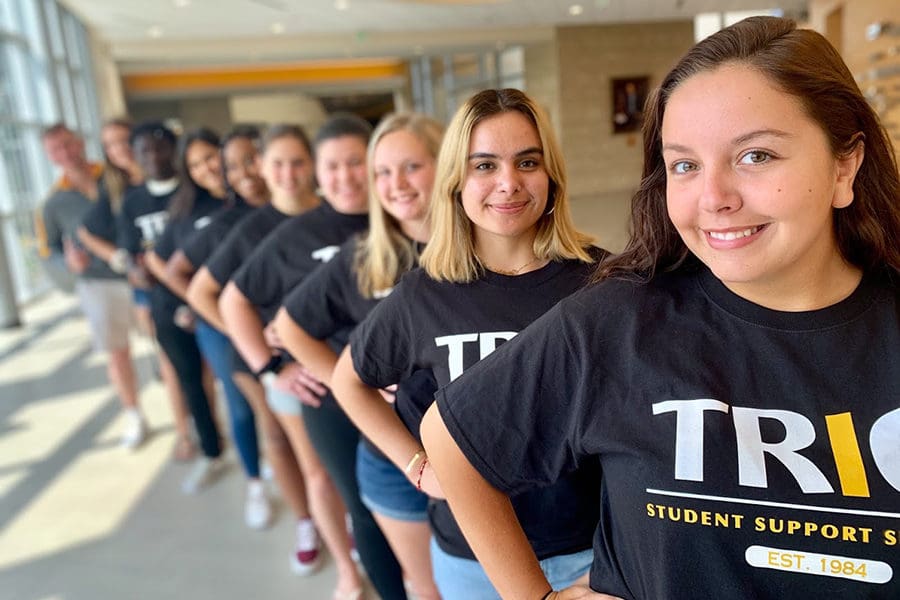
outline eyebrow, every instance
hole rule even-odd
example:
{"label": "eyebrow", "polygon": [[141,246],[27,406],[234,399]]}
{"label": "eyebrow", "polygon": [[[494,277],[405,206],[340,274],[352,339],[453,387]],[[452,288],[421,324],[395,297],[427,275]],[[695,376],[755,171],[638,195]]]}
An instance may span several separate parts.
{"label": "eyebrow", "polygon": [[[795,135],[779,129],[766,128],[752,131],[741,135],[735,138],[731,141],[731,145],[736,146],[746,143],[760,137],[770,136],[780,138],[791,138]],[[691,148],[677,144],[666,144],[662,146],[662,151],[689,152]]]}
{"label": "eyebrow", "polygon": [[[486,158],[493,159],[500,158],[499,155],[483,152],[477,152],[469,155],[467,160],[482,159]],[[532,147],[519,151],[513,156],[518,157],[526,155],[536,154],[543,155],[542,149],[538,147]]]}

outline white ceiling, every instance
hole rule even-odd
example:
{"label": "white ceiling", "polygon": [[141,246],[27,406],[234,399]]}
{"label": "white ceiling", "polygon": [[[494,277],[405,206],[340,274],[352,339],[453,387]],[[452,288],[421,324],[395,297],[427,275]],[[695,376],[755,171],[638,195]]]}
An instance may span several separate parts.
{"label": "white ceiling", "polygon": [[[62,0],[109,44],[113,56],[123,72],[191,65],[363,57],[403,57],[532,42],[551,38],[556,25],[569,25],[688,19],[701,12],[780,8],[796,16],[807,6],[804,0],[203,0]],[[582,7],[581,15],[569,14],[573,3]]]}

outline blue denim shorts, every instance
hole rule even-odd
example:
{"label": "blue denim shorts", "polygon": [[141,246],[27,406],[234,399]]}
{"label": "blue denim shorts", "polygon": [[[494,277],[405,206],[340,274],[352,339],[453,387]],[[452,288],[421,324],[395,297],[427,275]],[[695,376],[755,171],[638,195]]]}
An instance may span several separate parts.
{"label": "blue denim shorts", "polygon": [[[454,556],[444,552],[432,537],[431,544],[431,553],[434,578],[441,596],[446,599],[465,598],[469,600],[500,600],[500,597],[489,580],[482,566],[475,560]],[[553,556],[540,561],[541,568],[553,588],[559,590],[570,586],[579,578],[590,570],[593,559],[593,550],[589,549],[575,553]]]}
{"label": "blue denim shorts", "polygon": [[302,404],[299,398],[288,392],[286,392],[264,381],[262,381],[266,396],[266,400],[269,407],[274,413],[301,416],[302,412],[301,408]]}
{"label": "blue denim shorts", "polygon": [[427,495],[415,489],[400,469],[388,460],[374,454],[365,443],[360,442],[357,448],[356,471],[361,501],[372,512],[393,519],[410,522],[427,522],[427,511],[428,499]]}
{"label": "blue denim shorts", "polygon": [[132,292],[133,302],[136,306],[141,307],[145,307],[149,308],[151,304],[151,298],[149,290],[142,289],[138,288],[132,288]]}

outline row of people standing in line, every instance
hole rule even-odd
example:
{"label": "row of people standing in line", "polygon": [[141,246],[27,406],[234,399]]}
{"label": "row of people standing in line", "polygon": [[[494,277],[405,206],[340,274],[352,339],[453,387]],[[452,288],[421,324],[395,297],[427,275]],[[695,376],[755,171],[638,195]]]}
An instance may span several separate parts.
{"label": "row of people standing in line", "polygon": [[[749,19],[702,42],[671,73],[646,130],[645,182],[635,202],[635,237],[624,256],[607,258],[570,224],[561,156],[542,112],[515,90],[491,90],[474,95],[452,120],[438,160],[427,232],[391,212],[390,193],[376,194],[370,233],[342,247],[329,230],[352,220],[338,196],[277,228],[226,282],[220,303],[226,329],[255,374],[264,379],[272,409],[287,432],[300,423],[351,513],[360,491],[404,564],[403,547],[390,532],[394,509],[409,517],[416,487],[430,494],[428,514],[435,536],[430,572],[444,598],[497,597],[491,582],[507,598],[601,598],[604,591],[624,597],[712,595],[777,597],[798,589],[833,589],[853,597],[890,597],[898,585],[888,576],[885,587],[796,570],[775,574],[760,569],[748,546],[746,562],[731,557],[755,537],[737,528],[694,531],[706,553],[699,562],[683,544],[685,532],[662,519],[638,523],[627,506],[652,506],[635,498],[659,482],[648,470],[672,452],[657,446],[670,436],[652,434],[652,415],[679,412],[678,433],[690,397],[714,398],[717,391],[756,407],[760,377],[741,378],[715,368],[727,351],[701,335],[688,352],[671,340],[694,343],[690,329],[712,318],[729,347],[757,335],[760,348],[783,349],[778,364],[815,377],[832,335],[864,335],[885,351],[854,394],[878,387],[881,398],[897,397],[897,251],[882,242],[900,235],[897,173],[889,142],[836,52],[817,34],[799,31],[786,19]],[[888,483],[872,480],[873,508],[887,511],[893,472],[887,460],[899,426],[889,400],[863,407],[872,438],[872,460]],[[356,445],[346,416],[318,389],[316,379],[333,389],[338,403],[376,447],[355,454],[359,486],[354,498],[343,487],[351,460],[337,455]],[[551,308],[586,284],[597,259],[606,278],[631,272],[652,282],[604,281]],[[827,80],[842,94],[836,106],[795,82]],[[379,163],[377,149],[392,138],[375,136],[370,150],[372,180],[397,173]],[[395,597],[378,575],[400,582],[400,570],[375,570],[365,565],[383,598]],[[637,364],[666,371],[633,394]],[[340,567],[336,597],[357,593],[353,576]],[[791,69],[793,53],[819,61],[816,71]],[[690,467],[681,454],[675,479],[703,481]],[[382,205],[397,229],[378,242]],[[400,382],[392,408],[376,391]],[[699,379],[684,360],[707,355]],[[753,199],[753,191],[762,187],[764,194],[784,194],[785,209],[772,198]],[[740,192],[729,178],[753,177],[755,185]],[[802,501],[779,479],[778,498]],[[394,286],[415,256],[423,266]],[[697,177],[715,188],[695,193],[688,188]],[[518,332],[550,308],[550,315],[520,337]],[[665,315],[663,322],[645,323],[641,310]],[[323,532],[332,552],[340,552],[340,538]],[[415,436],[426,409],[423,428],[427,457]],[[300,367],[272,350],[285,349],[305,365]],[[511,504],[478,477],[513,495]],[[872,555],[890,565],[891,556],[870,546]],[[320,527],[327,532],[336,519],[322,514]],[[776,545],[778,537],[762,533],[756,541]],[[697,138],[698,108],[707,125]],[[785,411],[767,411],[767,418],[786,419]],[[318,257],[339,257],[314,270]],[[683,452],[690,442],[678,439],[674,450]],[[829,408],[797,406],[818,415]],[[451,495],[453,515],[439,497]],[[783,463],[796,476],[799,462]],[[765,222],[743,222],[765,212]],[[795,503],[778,507],[790,517]],[[518,337],[489,358],[498,344]],[[793,344],[815,353],[809,360]],[[439,410],[430,404],[436,386]],[[763,379],[778,381],[769,367]],[[601,329],[587,320],[605,318]],[[581,579],[591,569],[590,589]],[[274,333],[264,333],[274,315]],[[490,582],[475,559],[486,564]]]}
{"label": "row of people standing in line", "polygon": [[[382,597],[402,597],[402,571],[418,597],[437,597],[429,556],[428,512],[434,525],[448,530],[433,550],[446,559],[434,565],[444,596],[455,597],[474,587],[491,589],[444,505],[427,510],[427,500],[417,486],[439,494],[426,463],[402,458],[404,474],[398,467],[398,452],[392,451],[394,464],[369,443],[357,454],[358,433],[332,398],[310,396],[317,387],[299,365],[282,366],[283,357],[271,350],[288,343],[267,341],[264,330],[289,291],[314,271],[323,259],[339,256],[291,294],[297,305],[309,311],[307,326],[319,335],[312,347],[331,353],[325,362],[315,362],[317,379],[331,382],[330,369],[354,325],[386,294],[404,271],[411,269],[429,236],[428,207],[441,127],[422,116],[388,118],[376,134],[369,152],[375,218],[372,232],[363,238],[347,239],[366,227],[366,136],[362,129],[337,138],[333,157],[317,143],[317,160],[337,171],[358,172],[338,182],[329,196],[329,185],[322,186],[326,203],[277,227],[234,272],[216,280],[217,260],[208,260],[186,289],[176,281],[193,268],[192,249],[225,215],[218,215],[207,230],[182,241],[180,254],[171,251],[164,239],[173,236],[178,219],[173,219],[145,261],[170,289],[184,294],[211,323],[220,318],[209,301],[224,287],[221,322],[258,376],[278,369],[278,379],[267,386],[267,400],[285,429],[300,464],[313,462],[317,450],[347,504],[364,565],[368,556],[391,556],[390,548],[365,547],[381,534],[366,505],[376,514],[404,567],[374,564],[366,568]],[[483,329],[528,286],[537,299],[527,315],[517,313],[505,327],[521,327],[561,297],[583,285],[597,253],[588,251],[588,238],[575,232],[569,219],[561,158],[545,118],[528,98],[516,91],[482,95],[487,111],[498,116],[474,143],[496,161],[476,169],[485,173],[473,189],[498,186],[507,200],[482,205],[476,191],[468,208],[454,198],[460,210],[455,219],[448,213],[447,225],[469,229],[467,246],[475,273],[486,274],[488,283],[472,292],[472,317]],[[339,566],[338,592],[360,588],[347,548],[342,508],[327,485],[309,483],[314,464],[306,479],[312,512]],[[410,415],[408,425],[395,421],[413,444],[417,421],[435,390],[434,365],[424,364],[396,390],[395,406]],[[564,584],[585,573],[589,562],[589,535],[572,547],[565,532],[545,530],[550,555],[567,559]],[[211,258],[228,254],[232,239],[245,239],[260,229],[250,216],[240,220]],[[135,230],[158,217],[158,210],[130,211],[127,197],[122,210]],[[542,521],[559,493],[531,498],[531,518]],[[444,230],[445,252],[457,253],[457,231]],[[262,165],[277,133],[286,129],[277,127],[270,132],[262,154]],[[143,124],[132,135],[139,159]],[[502,146],[503,130],[516,133],[513,145]],[[537,257],[531,249],[540,229],[540,246],[545,254]],[[555,180],[551,186],[544,163],[548,154]],[[376,392],[376,407],[393,410]],[[169,136],[157,129],[150,136],[163,141]],[[168,270],[153,264],[171,256]],[[318,295],[316,304],[301,299],[306,293]],[[340,118],[322,127],[325,134]],[[493,338],[495,345],[512,334]],[[357,473],[364,490],[357,491]],[[307,399],[303,411],[298,396]],[[486,298],[490,308],[477,305]]]}

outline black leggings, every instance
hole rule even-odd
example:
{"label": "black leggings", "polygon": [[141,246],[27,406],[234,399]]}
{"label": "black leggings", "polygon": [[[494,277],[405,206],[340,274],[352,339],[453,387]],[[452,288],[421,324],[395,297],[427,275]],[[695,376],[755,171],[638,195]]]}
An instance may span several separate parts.
{"label": "black leggings", "polygon": [[203,386],[203,363],[194,335],[175,325],[171,318],[166,318],[153,314],[157,339],[176,372],[183,393],[193,419],[202,450],[205,456],[212,458],[218,457],[222,451],[218,432],[210,410],[209,400]]}
{"label": "black leggings", "polygon": [[354,537],[361,560],[368,576],[382,600],[403,600],[407,598],[404,588],[401,568],[388,543],[369,510],[361,503],[356,476],[356,451],[360,433],[332,398],[324,398],[321,408],[313,408],[303,404],[302,411],[304,423],[311,441],[340,494],[352,519]]}

